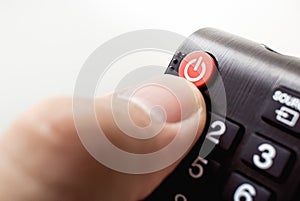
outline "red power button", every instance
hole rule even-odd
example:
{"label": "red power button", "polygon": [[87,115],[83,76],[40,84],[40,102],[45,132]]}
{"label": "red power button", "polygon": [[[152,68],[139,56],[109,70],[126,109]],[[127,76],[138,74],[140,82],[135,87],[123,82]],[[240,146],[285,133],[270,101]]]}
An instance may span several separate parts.
{"label": "red power button", "polygon": [[207,53],[202,51],[195,51],[197,52],[192,52],[190,53],[181,61],[178,72],[180,76],[195,84],[197,87],[201,87],[205,85],[213,76],[216,68],[216,63],[214,59],[214,58]]}

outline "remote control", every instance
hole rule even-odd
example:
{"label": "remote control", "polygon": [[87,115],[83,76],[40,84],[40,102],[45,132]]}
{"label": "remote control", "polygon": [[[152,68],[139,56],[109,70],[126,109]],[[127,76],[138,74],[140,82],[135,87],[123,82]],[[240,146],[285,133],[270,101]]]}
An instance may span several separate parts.
{"label": "remote control", "polygon": [[200,200],[265,201],[270,200],[291,201],[300,201],[300,195],[300,59],[290,56],[280,54],[266,46],[214,28],[205,28],[197,31],[185,40],[173,57],[165,73],[185,78],[195,84],[203,94],[208,108],[208,118],[206,127],[204,132],[196,144],[179,165],[145,201],[196,201]]}

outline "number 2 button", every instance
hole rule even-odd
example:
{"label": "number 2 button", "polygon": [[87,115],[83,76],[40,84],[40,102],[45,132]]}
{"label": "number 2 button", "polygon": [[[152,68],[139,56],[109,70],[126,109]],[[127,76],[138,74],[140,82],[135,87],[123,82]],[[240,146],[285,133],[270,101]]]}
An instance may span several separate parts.
{"label": "number 2 button", "polygon": [[291,155],[290,151],[289,151],[281,146],[270,141],[260,136],[255,134],[251,135],[243,149],[242,156],[241,156],[244,161],[252,166],[261,170],[277,178],[280,177],[288,162]]}
{"label": "number 2 button", "polygon": [[219,145],[220,148],[224,150],[228,150],[231,146],[237,135],[240,129],[240,127],[236,124],[230,121],[215,114],[211,114],[211,124],[207,133],[206,138],[208,140],[212,143],[216,145]]}

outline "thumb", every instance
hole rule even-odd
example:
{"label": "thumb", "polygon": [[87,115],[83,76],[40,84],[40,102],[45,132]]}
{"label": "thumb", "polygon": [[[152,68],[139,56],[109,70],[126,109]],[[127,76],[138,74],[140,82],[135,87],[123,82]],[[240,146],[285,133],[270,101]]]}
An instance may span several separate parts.
{"label": "thumb", "polygon": [[[198,138],[204,127],[206,119],[206,111],[204,99],[199,91],[195,86],[184,79],[169,75],[164,75],[147,81],[131,88],[120,91],[98,98],[95,102],[95,111],[97,118],[97,122],[100,126],[100,132],[106,136],[113,145],[127,152],[142,155],[137,159],[142,159],[145,154],[158,151],[171,143],[177,135],[180,136],[180,140],[176,138],[178,147],[171,152],[170,158],[183,144],[187,146],[180,155],[183,155],[188,149]],[[155,170],[141,170],[147,167],[143,167],[139,164],[140,160],[135,163],[125,164],[118,171],[136,174],[153,172]],[[117,155],[111,155],[110,160],[118,159]],[[104,151],[111,151],[110,154],[114,154],[113,149],[111,147]],[[86,133],[84,131],[82,138],[83,144],[86,137]],[[98,150],[95,157],[102,153]],[[103,143],[98,147],[105,147]],[[164,155],[166,161],[168,156]],[[116,156],[117,158],[111,158],[111,156]],[[140,169],[136,166],[142,167]]]}
{"label": "thumb", "polygon": [[[164,75],[147,81],[131,88],[103,96],[96,100],[95,105],[96,116],[102,132],[109,140],[111,144],[109,147],[101,141],[96,146],[100,148],[93,153],[93,151],[89,152],[100,162],[110,168],[124,173],[128,179],[135,174],[139,181],[133,189],[139,198],[143,198],[151,192],[159,185],[166,176],[172,172],[181,160],[188,152],[198,139],[204,128],[206,120],[206,109],[203,97],[199,91],[194,85],[182,78],[169,75]],[[140,189],[140,194],[137,193],[136,189]],[[116,151],[114,150],[121,150],[127,153]],[[102,150],[101,147],[107,147]]]}

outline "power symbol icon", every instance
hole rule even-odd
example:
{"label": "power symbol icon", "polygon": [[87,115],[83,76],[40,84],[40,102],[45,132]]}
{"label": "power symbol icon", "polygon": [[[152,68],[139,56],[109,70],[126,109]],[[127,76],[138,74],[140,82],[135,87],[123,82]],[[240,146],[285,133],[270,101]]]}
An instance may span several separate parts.
{"label": "power symbol icon", "polygon": [[198,88],[203,86],[212,78],[216,68],[216,64],[214,58],[211,57],[208,53],[204,52],[192,52],[185,57],[180,64],[178,72],[179,76],[180,76],[195,84]]}
{"label": "power symbol icon", "polygon": [[[206,65],[203,61],[202,63],[203,57],[199,57],[198,59],[193,59],[187,63],[186,67],[184,69],[184,77],[189,81],[194,82],[198,81],[203,78],[204,74],[205,76],[206,69]],[[188,70],[196,61],[195,67],[194,65],[193,70],[193,71],[198,72],[200,71],[199,75],[198,75],[195,77],[191,77]],[[201,64],[201,69],[200,67]]]}

